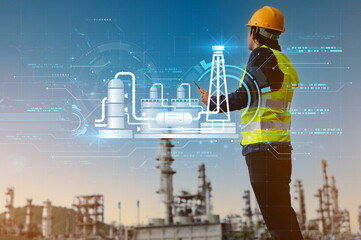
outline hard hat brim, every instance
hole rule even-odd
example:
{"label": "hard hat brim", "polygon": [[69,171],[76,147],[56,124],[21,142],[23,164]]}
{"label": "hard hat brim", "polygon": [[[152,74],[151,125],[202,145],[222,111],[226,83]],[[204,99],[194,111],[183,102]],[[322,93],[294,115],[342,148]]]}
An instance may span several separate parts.
{"label": "hard hat brim", "polygon": [[248,23],[249,24],[245,24],[245,26],[250,27],[258,27],[268,29],[274,30],[282,32],[285,32],[285,28],[281,30],[281,29],[269,27],[266,27],[257,25],[253,25]]}

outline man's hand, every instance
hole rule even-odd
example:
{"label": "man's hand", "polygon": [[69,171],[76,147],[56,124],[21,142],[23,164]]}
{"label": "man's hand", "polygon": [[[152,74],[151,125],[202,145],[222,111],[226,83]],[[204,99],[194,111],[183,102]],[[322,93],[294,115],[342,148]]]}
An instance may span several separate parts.
{"label": "man's hand", "polygon": [[[208,104],[209,92],[201,88],[197,88],[198,92],[201,97],[201,101],[207,106]],[[211,96],[213,96],[212,94]]]}

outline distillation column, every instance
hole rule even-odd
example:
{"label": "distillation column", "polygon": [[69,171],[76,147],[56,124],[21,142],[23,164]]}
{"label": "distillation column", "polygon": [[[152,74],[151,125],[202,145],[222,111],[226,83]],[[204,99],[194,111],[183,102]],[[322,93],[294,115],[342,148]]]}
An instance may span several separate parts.
{"label": "distillation column", "polygon": [[199,167],[199,178],[198,176],[199,182],[198,191],[201,196],[202,196],[204,203],[203,202],[204,207],[204,211],[203,214],[206,215],[210,215],[211,213],[211,187],[210,182],[206,181],[205,165],[202,163]]}
{"label": "distillation column", "polygon": [[51,236],[52,232],[52,204],[50,200],[48,200],[44,202],[42,217],[42,234],[45,238],[49,238]]}
{"label": "distillation column", "polygon": [[5,208],[6,208],[5,222],[7,226],[7,227],[11,228],[14,227],[14,218],[15,220],[14,211],[14,188],[8,188],[5,194],[6,196],[6,204]]}
{"label": "distillation column", "polygon": [[27,199],[26,211],[25,222],[24,231],[26,232],[30,231],[31,225],[32,209],[33,208],[32,203],[32,199]]}
{"label": "distillation column", "polygon": [[162,208],[161,212],[165,217],[165,224],[173,224],[173,214],[172,212],[174,200],[173,191],[173,175],[175,172],[171,167],[174,160],[171,155],[172,147],[174,147],[169,139],[160,139],[160,145],[159,154],[157,160],[159,163],[157,167],[160,169],[160,189],[156,192],[160,194],[160,199],[162,204]]}

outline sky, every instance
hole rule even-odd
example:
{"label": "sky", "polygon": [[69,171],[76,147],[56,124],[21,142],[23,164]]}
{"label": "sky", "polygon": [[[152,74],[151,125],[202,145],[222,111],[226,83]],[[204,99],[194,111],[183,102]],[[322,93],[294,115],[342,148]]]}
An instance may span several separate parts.
{"label": "sky", "polygon": [[[141,202],[141,221],[146,223],[148,218],[160,216],[159,196],[155,193],[159,186],[159,172],[156,168],[159,140],[135,139],[102,140],[96,137],[98,131],[92,124],[101,114],[100,101],[106,94],[105,83],[111,79],[115,71],[134,70],[141,81],[137,87],[140,98],[145,98],[152,83],[162,81],[167,98],[172,98],[181,79],[192,79],[189,70],[201,63],[211,61],[213,45],[225,45],[225,63],[243,68],[248,59],[247,38],[248,29],[245,25],[254,11],[266,5],[274,6],[284,13],[286,32],[281,36],[280,43],[283,50],[294,64],[301,82],[295,93],[292,106],[293,181],[300,178],[304,185],[308,219],[316,218],[318,200],[313,196],[322,185],[321,159],[327,159],[329,175],[334,175],[339,192],[339,202],[342,209],[347,208],[351,214],[352,230],[357,230],[358,207],[361,203],[359,142],[361,113],[360,104],[360,80],[361,47],[358,43],[361,34],[356,25],[361,22],[361,3],[357,1],[246,1],[235,0],[215,1],[110,1],[79,1],[1,1],[0,20],[0,193],[10,186],[15,186],[15,206],[24,206],[27,198],[32,197],[35,205],[50,199],[54,205],[71,207],[75,195],[99,193],[105,195],[105,221],[110,222],[118,219],[117,202],[122,201],[122,221],[127,224],[136,224],[136,200]],[[215,139],[211,140],[173,139],[174,170],[174,189],[176,193],[183,189],[195,192],[197,188],[197,166],[204,161],[208,177],[212,183],[214,212],[223,217],[229,213],[242,213],[244,190],[250,189],[247,167],[241,153],[240,139]],[[102,66],[91,73],[73,66],[87,64],[94,55]],[[30,111],[45,114],[40,120],[31,121],[26,114]],[[102,51],[111,42],[119,45],[121,49]],[[0,212],[4,211],[5,195],[0,194]],[[238,82],[230,79],[228,89],[236,89]],[[206,88],[210,82],[202,78],[198,85]],[[230,116],[239,122],[239,112]],[[136,56],[138,62],[128,54]],[[130,93],[130,86],[124,89]]]}

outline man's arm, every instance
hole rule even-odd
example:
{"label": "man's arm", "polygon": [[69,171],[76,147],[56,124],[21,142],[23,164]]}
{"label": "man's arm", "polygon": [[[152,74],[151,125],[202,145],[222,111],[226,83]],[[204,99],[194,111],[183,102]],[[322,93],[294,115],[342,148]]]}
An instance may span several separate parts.
{"label": "man's arm", "polygon": [[[242,84],[242,87],[239,88],[235,91],[229,94],[228,95],[229,112],[230,111],[240,110],[246,107],[249,101],[249,96],[251,101],[252,101],[256,98],[254,96],[257,92],[256,87],[252,80],[248,78],[245,77],[245,79]],[[220,106],[219,106],[222,111],[227,112],[227,104],[225,100],[225,96],[221,94],[220,99]],[[216,108],[216,104],[217,100],[216,96],[212,96],[211,98],[209,110],[214,111]],[[250,94],[247,93],[246,84],[247,86]]]}

